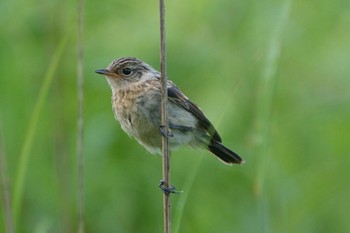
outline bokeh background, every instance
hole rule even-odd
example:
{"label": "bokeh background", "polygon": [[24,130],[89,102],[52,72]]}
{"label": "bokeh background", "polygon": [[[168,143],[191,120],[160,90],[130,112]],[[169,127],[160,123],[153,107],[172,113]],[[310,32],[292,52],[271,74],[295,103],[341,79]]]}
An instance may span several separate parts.
{"label": "bokeh background", "polygon": [[[166,4],[168,75],[188,96],[202,108],[220,132],[225,144],[246,159],[245,166],[225,166],[209,153],[186,148],[172,152],[171,183],[185,193],[172,196],[173,232],[227,233],[236,232],[306,232],[350,232],[349,212],[350,204],[350,2],[346,0],[277,1],[239,0],[202,0],[182,1],[168,0]],[[5,156],[16,233],[61,233],[77,232],[77,165],[76,154],[77,108],[76,59],[77,44],[77,1],[6,0],[0,2],[0,126],[2,134],[1,150]],[[162,192],[157,188],[161,175],[161,157],[151,155],[125,134],[114,120],[110,104],[110,91],[105,79],[93,71],[105,67],[115,58],[134,55],[159,69],[159,24],[158,1],[85,1],[84,41],[85,107],[84,147],[85,151],[85,229],[86,233],[105,232],[162,232]],[[5,231],[4,202],[0,204],[0,233]]]}

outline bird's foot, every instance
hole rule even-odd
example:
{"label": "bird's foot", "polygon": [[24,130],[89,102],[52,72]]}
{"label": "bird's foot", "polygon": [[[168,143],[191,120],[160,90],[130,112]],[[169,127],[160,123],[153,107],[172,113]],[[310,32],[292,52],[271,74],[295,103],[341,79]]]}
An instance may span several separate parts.
{"label": "bird's foot", "polygon": [[166,132],[166,126],[164,125],[160,125],[160,131],[163,136],[169,138],[169,137],[173,137],[174,136],[170,129],[168,127],[168,132]]}
{"label": "bird's foot", "polygon": [[184,191],[176,191],[176,190],[175,186],[171,185],[166,185],[166,182],[162,180],[161,179],[159,186],[160,189],[166,194],[179,194],[183,192]]}

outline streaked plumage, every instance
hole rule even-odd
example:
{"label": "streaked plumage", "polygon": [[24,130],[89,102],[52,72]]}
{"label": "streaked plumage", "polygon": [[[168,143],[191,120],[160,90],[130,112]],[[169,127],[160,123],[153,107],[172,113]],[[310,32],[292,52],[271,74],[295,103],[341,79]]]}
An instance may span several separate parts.
{"label": "streaked plumage", "polygon": [[[130,57],[115,60],[105,69],[97,70],[96,72],[105,76],[112,90],[112,107],[116,118],[120,123],[122,128],[128,135],[133,137],[151,153],[161,153],[161,139],[162,135],[160,131],[161,119],[161,111],[160,107],[161,93],[160,73],[147,64],[136,58]],[[213,153],[224,162],[229,164],[234,163],[243,164],[243,159],[234,152],[222,145],[222,140],[215,128],[200,109],[184,95],[178,87],[168,79],[168,101],[169,126],[172,136],[168,138],[172,149],[182,145],[189,145],[196,148],[203,148],[207,149]]]}

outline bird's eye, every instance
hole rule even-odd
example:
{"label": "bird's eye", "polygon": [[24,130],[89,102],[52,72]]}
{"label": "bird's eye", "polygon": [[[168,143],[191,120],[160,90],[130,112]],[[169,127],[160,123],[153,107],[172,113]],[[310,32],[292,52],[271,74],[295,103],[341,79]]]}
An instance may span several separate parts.
{"label": "bird's eye", "polygon": [[130,75],[132,72],[133,71],[129,68],[124,68],[122,71],[123,74],[126,75]]}

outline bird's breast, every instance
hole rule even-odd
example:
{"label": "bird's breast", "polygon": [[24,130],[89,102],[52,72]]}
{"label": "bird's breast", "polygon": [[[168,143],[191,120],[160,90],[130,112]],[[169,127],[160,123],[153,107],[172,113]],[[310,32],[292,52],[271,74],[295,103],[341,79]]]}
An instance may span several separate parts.
{"label": "bird's breast", "polygon": [[138,96],[141,94],[139,90],[123,89],[124,90],[119,90],[115,92],[113,92],[112,97],[112,106],[115,117],[119,122],[124,131],[130,136],[137,136],[137,132],[135,130],[133,126],[137,112],[137,109],[135,105],[135,102]]}

